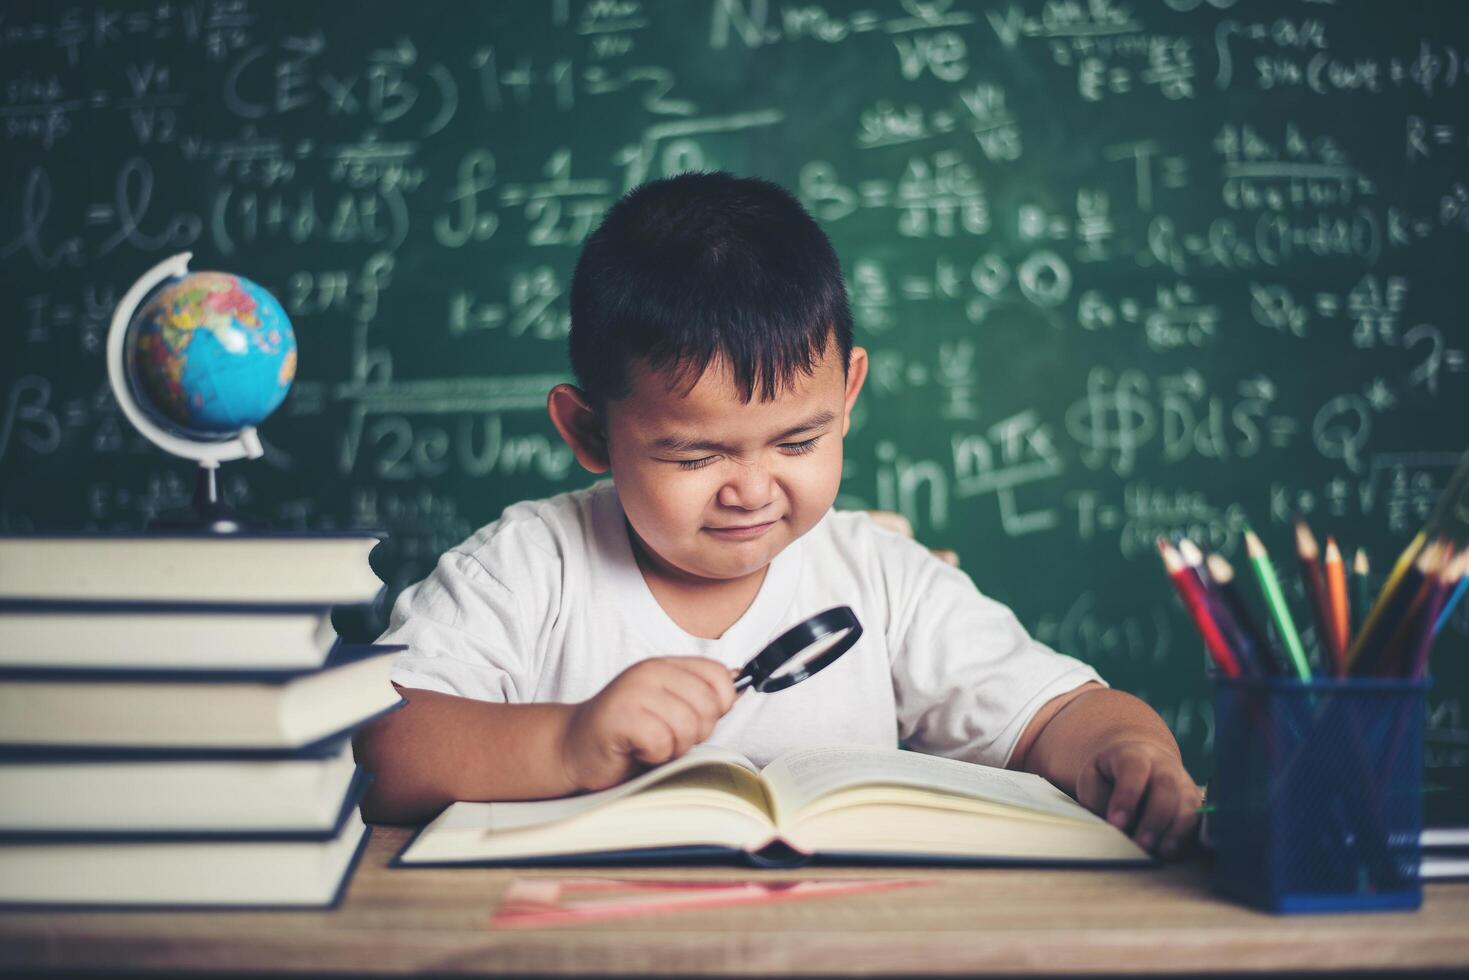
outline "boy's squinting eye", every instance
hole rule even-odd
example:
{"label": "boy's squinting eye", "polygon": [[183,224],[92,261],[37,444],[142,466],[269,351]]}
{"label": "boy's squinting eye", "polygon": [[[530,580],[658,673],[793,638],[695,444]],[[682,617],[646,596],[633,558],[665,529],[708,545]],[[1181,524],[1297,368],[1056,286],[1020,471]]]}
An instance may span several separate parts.
{"label": "boy's squinting eye", "polygon": [[[815,451],[817,442],[822,437],[818,436],[799,442],[780,444],[780,448],[784,450],[790,455],[803,455]],[[717,456],[707,456],[702,458],[687,460],[672,460],[681,470],[696,470],[708,465],[715,460]]]}
{"label": "boy's squinting eye", "polygon": [[800,442],[782,444],[781,448],[788,450],[794,455],[799,455],[809,453],[815,450],[816,444],[820,438],[819,436]]}

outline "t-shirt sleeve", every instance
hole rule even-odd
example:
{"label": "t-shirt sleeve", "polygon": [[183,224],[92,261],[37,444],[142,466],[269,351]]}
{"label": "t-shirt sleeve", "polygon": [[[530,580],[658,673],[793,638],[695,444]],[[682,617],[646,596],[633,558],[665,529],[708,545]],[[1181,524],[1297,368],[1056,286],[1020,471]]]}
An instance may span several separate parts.
{"label": "t-shirt sleeve", "polygon": [[534,645],[525,627],[524,606],[529,597],[517,596],[504,582],[506,576],[493,573],[478,556],[455,550],[443,554],[430,576],[402,592],[393,607],[388,628],[378,642],[404,644],[409,648],[397,656],[389,679],[402,686],[497,702],[516,703],[530,699]]}
{"label": "t-shirt sleeve", "polygon": [[[888,644],[892,659],[900,736],[912,749],[994,766],[1006,766],[1024,728],[1046,702],[1087,682],[1102,682],[1095,669],[1077,659],[1057,653],[1031,637],[1008,607],[982,594],[965,573],[933,557],[922,545],[904,539],[887,541],[882,549],[888,581],[890,618]],[[883,531],[874,532],[888,539],[897,537]]]}

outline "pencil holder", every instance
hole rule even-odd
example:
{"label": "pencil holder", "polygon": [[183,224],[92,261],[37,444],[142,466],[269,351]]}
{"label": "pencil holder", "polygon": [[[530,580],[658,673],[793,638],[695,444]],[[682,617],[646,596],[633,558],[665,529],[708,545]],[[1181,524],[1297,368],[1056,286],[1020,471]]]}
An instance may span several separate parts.
{"label": "pencil holder", "polygon": [[1383,679],[1298,681],[1281,678],[1243,679],[1220,677],[1215,680],[1215,772],[1208,791],[1214,809],[1209,822],[1215,847],[1215,885],[1227,896],[1264,909],[1284,913],[1412,909],[1422,904],[1419,876],[1426,680]]}

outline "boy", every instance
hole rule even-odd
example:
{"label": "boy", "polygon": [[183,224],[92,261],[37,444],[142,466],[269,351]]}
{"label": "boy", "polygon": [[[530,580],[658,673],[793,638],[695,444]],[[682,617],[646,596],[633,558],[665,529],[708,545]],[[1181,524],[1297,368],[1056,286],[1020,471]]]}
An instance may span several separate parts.
{"label": "boy", "polygon": [[[582,250],[572,285],[571,359],[578,386],[558,385],[548,395],[550,417],[582,466],[613,481],[514,507],[443,557],[432,575],[400,596],[383,642],[408,643],[392,674],[409,705],[372,726],[358,740],[359,760],[377,776],[365,809],[374,820],[424,819],[450,801],[542,798],[605,788],[706,740],[736,748],[760,765],[797,744],[897,745],[1041,774],[1164,857],[1175,853],[1194,828],[1199,795],[1162,720],[1138,699],[1106,688],[1091,668],[1031,641],[1008,609],[980,595],[967,576],[861,514],[832,511],[842,469],[842,441],[867,371],[866,351],[854,347],[841,267],[824,233],[791,195],[767,182],[706,172],[645,184],[618,201]],[[862,640],[825,671],[780,693],[733,695],[734,670],[789,625],[834,605],[851,605],[865,628]]]}

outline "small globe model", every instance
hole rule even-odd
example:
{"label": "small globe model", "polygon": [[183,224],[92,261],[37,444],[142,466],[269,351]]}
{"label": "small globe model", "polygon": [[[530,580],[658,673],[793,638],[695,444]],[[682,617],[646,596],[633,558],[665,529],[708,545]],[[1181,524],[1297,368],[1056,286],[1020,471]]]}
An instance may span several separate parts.
{"label": "small globe model", "polygon": [[127,328],[124,370],[139,405],[153,420],[189,439],[217,440],[231,438],[262,423],[283,401],[294,379],[297,359],[296,341],[290,321],[277,299],[254,281],[229,273],[204,271],[168,279],[131,318]]}

